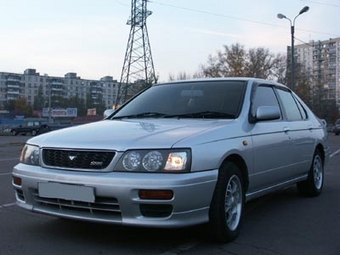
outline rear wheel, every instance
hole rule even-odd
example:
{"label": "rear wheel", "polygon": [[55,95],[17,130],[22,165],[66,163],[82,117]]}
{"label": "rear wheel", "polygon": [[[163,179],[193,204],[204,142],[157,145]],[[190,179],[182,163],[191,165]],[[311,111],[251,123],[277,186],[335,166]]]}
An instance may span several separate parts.
{"label": "rear wheel", "polygon": [[219,172],[219,174],[212,201],[210,206],[209,219],[209,224],[214,240],[221,242],[227,242],[231,241],[237,237],[239,232],[244,202],[244,192],[242,176],[238,166],[234,163],[229,161],[223,164]]}
{"label": "rear wheel", "polygon": [[304,181],[297,183],[297,187],[300,193],[304,195],[311,196],[317,196],[321,194],[323,186],[324,176],[324,172],[323,161],[321,155],[321,153],[317,150],[314,155],[313,158],[312,164],[308,174],[308,179]]}
{"label": "rear wheel", "polygon": [[17,134],[18,133],[14,130],[11,131],[11,132],[13,136],[16,136]]}
{"label": "rear wheel", "polygon": [[37,130],[32,130],[31,133],[32,136],[36,136],[37,134]]}

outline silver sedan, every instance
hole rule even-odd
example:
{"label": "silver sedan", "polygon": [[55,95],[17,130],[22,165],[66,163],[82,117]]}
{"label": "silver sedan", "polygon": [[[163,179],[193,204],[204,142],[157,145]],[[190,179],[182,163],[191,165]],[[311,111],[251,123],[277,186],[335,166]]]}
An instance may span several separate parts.
{"label": "silver sedan", "polygon": [[244,203],[251,199],[296,183],[298,191],[307,196],[317,196],[322,192],[324,169],[330,154],[325,123],[316,117],[302,100],[286,86],[268,80],[244,78],[223,78],[182,81],[154,85],[123,105],[105,120],[55,131],[29,139],[23,149],[19,163],[13,168],[13,184],[18,205],[22,208],[40,213],[77,220],[150,227],[180,227],[206,223],[216,241],[229,242],[238,236]]}

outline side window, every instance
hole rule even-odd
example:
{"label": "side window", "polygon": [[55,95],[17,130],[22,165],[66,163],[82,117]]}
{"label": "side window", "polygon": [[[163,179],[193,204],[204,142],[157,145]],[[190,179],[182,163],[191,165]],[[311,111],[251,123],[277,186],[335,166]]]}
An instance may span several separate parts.
{"label": "side window", "polygon": [[308,120],[308,116],[307,113],[305,109],[298,100],[297,103],[299,109],[302,116],[302,119],[306,120],[307,118]]}
{"label": "side window", "polygon": [[277,89],[277,91],[281,100],[288,120],[291,121],[303,120],[300,109],[297,104],[297,102],[294,98],[292,94],[288,91],[280,89]]}
{"label": "side window", "polygon": [[253,96],[252,107],[251,112],[252,116],[255,116],[256,110],[259,106],[276,106],[280,108],[277,98],[273,89],[271,86],[265,86],[261,85],[257,87],[254,97]]}

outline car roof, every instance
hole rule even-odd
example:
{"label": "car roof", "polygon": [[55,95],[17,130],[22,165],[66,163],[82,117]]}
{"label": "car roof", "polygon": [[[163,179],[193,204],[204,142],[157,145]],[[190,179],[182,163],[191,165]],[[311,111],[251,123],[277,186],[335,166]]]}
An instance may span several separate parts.
{"label": "car roof", "polygon": [[202,78],[194,79],[180,80],[165,82],[161,82],[157,84],[152,85],[154,86],[168,84],[172,84],[177,83],[175,84],[181,83],[185,83],[200,82],[219,81],[243,81],[251,83],[263,83],[270,84],[283,87],[288,88],[287,86],[280,83],[278,83],[274,81],[260,78],[248,77],[219,77],[217,78]]}

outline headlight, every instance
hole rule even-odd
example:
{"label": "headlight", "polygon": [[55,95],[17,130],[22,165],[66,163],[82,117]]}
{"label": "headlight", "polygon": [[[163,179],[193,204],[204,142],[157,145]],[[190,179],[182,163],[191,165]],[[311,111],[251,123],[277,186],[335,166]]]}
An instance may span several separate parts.
{"label": "headlight", "polygon": [[189,172],[191,164],[191,153],[190,149],[179,149],[175,150],[131,150],[124,153],[121,159],[118,164],[117,170],[120,171],[152,172]]}
{"label": "headlight", "polygon": [[26,144],[23,149],[20,156],[20,162],[25,164],[34,165],[40,165],[39,162],[39,153],[40,155],[39,147],[37,146],[30,145]]}

